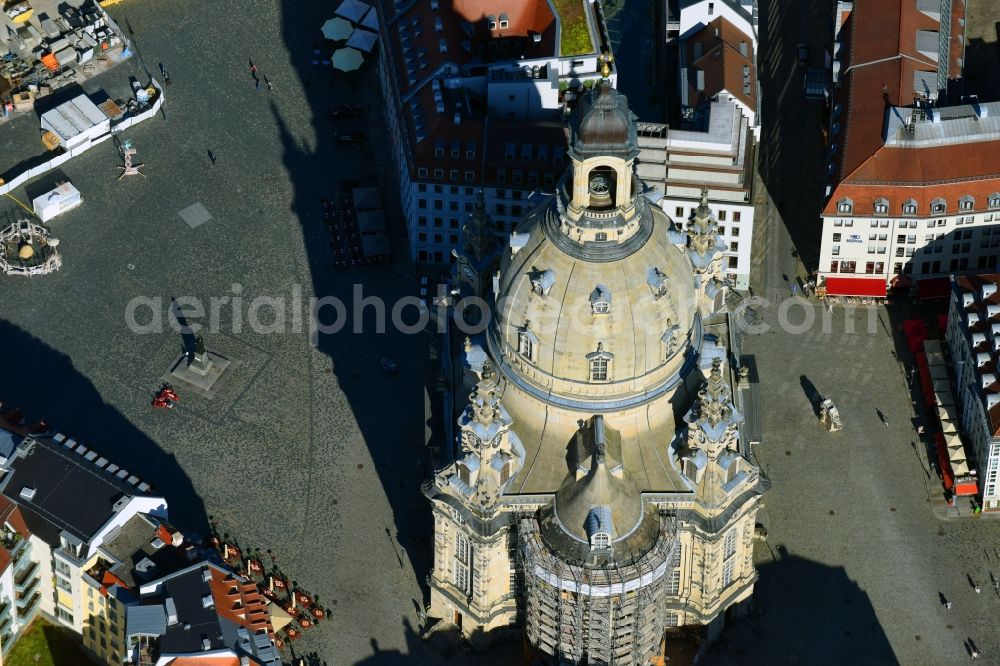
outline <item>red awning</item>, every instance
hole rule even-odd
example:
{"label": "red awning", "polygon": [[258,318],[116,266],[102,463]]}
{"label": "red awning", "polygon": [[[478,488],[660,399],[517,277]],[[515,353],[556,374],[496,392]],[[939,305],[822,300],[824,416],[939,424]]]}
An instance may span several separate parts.
{"label": "red awning", "polygon": [[948,298],[950,291],[950,277],[936,278],[922,279],[917,281],[917,299],[925,299]]}
{"label": "red awning", "polygon": [[973,496],[978,495],[978,486],[976,480],[973,478],[964,478],[961,480],[955,482],[954,489],[955,496]]}
{"label": "red awning", "polygon": [[826,280],[827,295],[834,296],[875,297],[886,298],[886,284],[884,279],[880,277],[874,278],[857,278],[828,276]]}

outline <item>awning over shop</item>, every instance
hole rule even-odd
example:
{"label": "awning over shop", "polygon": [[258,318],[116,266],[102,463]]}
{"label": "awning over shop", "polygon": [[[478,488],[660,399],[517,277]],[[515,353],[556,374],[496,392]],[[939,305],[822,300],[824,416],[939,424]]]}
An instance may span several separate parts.
{"label": "awning over shop", "polygon": [[942,278],[934,278],[922,279],[917,281],[917,299],[926,299],[947,298],[950,292],[950,278],[946,277]]}
{"label": "awning over shop", "polygon": [[884,279],[880,277],[872,278],[857,278],[828,276],[826,280],[827,296],[845,296],[886,298],[886,284]]}

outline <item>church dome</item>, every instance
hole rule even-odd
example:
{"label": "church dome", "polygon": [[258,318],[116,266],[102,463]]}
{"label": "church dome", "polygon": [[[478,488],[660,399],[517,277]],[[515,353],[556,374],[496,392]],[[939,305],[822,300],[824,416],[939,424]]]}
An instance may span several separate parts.
{"label": "church dome", "polygon": [[601,152],[606,154],[610,151],[635,149],[636,143],[631,112],[628,107],[626,96],[620,95],[605,79],[592,90],[590,106],[580,118],[574,130],[573,150],[578,154]]}
{"label": "church dome", "polygon": [[701,340],[701,332],[691,333],[699,325],[693,271],[689,260],[667,237],[672,223],[662,210],[637,197],[637,231],[624,242],[575,242],[562,231],[555,197],[533,211],[516,231],[528,239],[514,254],[507,253],[502,264],[491,344],[509,363],[504,365],[518,382],[546,401],[561,402],[577,409],[600,410],[653,399],[677,383],[690,342]]}

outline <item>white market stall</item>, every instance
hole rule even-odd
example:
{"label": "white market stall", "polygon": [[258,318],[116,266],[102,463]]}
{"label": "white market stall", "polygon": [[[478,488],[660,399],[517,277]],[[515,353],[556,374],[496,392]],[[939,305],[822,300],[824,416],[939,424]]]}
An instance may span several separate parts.
{"label": "white market stall", "polygon": [[110,119],[85,95],[80,95],[42,114],[41,119],[41,128],[52,132],[57,138],[61,147],[68,152],[81,145],[88,144],[100,137],[110,133]]}
{"label": "white market stall", "polygon": [[34,199],[32,203],[34,212],[42,222],[46,222],[55,217],[82,204],[82,198],[80,193],[70,182],[63,182],[52,190]]}

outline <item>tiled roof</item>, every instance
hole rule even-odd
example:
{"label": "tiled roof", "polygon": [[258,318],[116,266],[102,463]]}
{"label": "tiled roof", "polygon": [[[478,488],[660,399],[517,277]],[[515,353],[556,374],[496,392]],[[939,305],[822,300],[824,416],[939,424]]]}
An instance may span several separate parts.
{"label": "tiled roof", "polygon": [[844,199],[850,199],[853,205],[853,216],[875,216],[874,208],[876,200],[882,198],[887,199],[888,215],[897,217],[902,215],[902,207],[905,202],[914,201],[917,206],[916,217],[926,217],[931,215],[931,204],[934,199],[943,198],[947,206],[945,214],[953,214],[957,212],[959,198],[968,195],[975,198],[974,208],[966,212],[970,214],[990,209],[988,203],[991,196],[1000,192],[1000,178],[982,180],[968,180],[945,184],[920,186],[891,185],[867,183],[844,183],[837,187],[833,197],[827,204],[824,214],[833,216],[837,215],[837,204]]}
{"label": "tiled roof", "polygon": [[[842,116],[835,120],[840,130],[831,139],[839,147],[833,175],[837,186],[824,213],[835,214],[837,201],[855,191],[854,184],[877,181],[883,183],[880,195],[921,198],[920,192],[894,191],[893,186],[919,187],[927,182],[982,177],[997,172],[996,160],[987,150],[976,156],[979,147],[934,146],[916,149],[884,147],[884,131],[893,107],[911,107],[917,95],[925,93],[921,80],[936,79],[938,66],[934,59],[919,50],[918,42],[929,41],[929,33],[940,31],[940,25],[934,18],[918,10],[914,0],[867,0],[854,3],[854,9],[843,25],[844,47],[850,55],[842,77],[842,84],[833,101],[844,109]],[[961,8],[955,3],[953,20],[950,76],[960,73],[955,45],[960,31]]]}
{"label": "tiled roof", "polygon": [[[686,40],[688,70],[689,106],[696,107],[714,97],[724,89],[751,109],[756,109],[756,77],[752,39],[722,17],[718,17]],[[698,91],[698,70],[704,72],[704,89]],[[744,77],[745,70],[749,76],[749,86],[745,86]],[[699,49],[700,57],[694,57]]]}
{"label": "tiled roof", "polygon": [[[5,497],[0,496],[0,525],[9,524],[22,538],[28,538],[30,533],[17,506]],[[0,547],[0,573],[6,570],[12,559],[11,553],[6,548]]]}
{"label": "tiled roof", "polygon": [[[409,3],[397,14],[395,0],[382,0],[384,18],[383,45],[393,59],[398,79],[397,86],[402,97],[425,84],[427,78],[445,64],[461,65],[494,60],[515,60],[522,54],[529,59],[556,55],[555,37],[556,21],[546,0],[523,0],[513,3],[500,0],[422,0]],[[488,16],[497,17],[497,29],[491,32],[486,20]],[[508,28],[499,30],[499,16],[507,15]],[[533,34],[541,35],[539,41],[534,41]]]}
{"label": "tiled roof", "polygon": [[[30,436],[19,448],[18,455],[10,461],[11,471],[4,481],[2,493],[21,507],[32,530],[50,542],[58,543],[58,533],[63,529],[87,543],[115,512],[114,504],[125,495],[140,495],[139,490],[89,461],[82,455],[47,436]],[[34,489],[31,499],[22,493],[22,489]],[[36,517],[48,525],[33,524],[33,517]]]}

